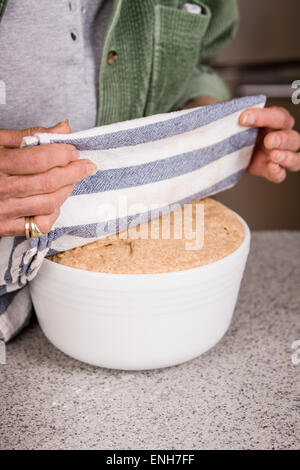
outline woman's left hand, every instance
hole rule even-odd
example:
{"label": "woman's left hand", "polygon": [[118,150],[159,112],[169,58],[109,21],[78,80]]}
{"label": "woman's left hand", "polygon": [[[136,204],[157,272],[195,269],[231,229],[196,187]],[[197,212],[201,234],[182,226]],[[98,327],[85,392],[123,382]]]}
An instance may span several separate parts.
{"label": "woman's left hand", "polygon": [[295,120],[292,116],[286,109],[279,107],[272,107],[263,109],[249,109],[243,112],[240,118],[240,124],[249,127],[260,127],[257,143],[255,147],[251,162],[248,168],[248,172],[255,175],[264,177],[270,181],[277,183],[282,182],[286,177],[286,171],[288,170],[296,172],[300,170],[300,154],[298,152],[300,148],[300,134],[293,128],[295,124]]}

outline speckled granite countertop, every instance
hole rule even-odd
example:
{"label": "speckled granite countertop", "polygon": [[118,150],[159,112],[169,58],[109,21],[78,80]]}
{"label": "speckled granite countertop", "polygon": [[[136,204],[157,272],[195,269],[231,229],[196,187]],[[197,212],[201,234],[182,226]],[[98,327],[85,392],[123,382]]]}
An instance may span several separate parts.
{"label": "speckled granite countertop", "polygon": [[122,372],[91,367],[68,357],[48,343],[37,325],[33,324],[7,347],[7,364],[0,366],[0,448],[5,449],[186,449],[295,449],[300,447],[299,405],[300,401],[300,366],[292,363],[292,343],[300,338],[300,232],[260,232],[253,235],[252,248],[236,311],[230,330],[216,347],[199,358],[176,367],[146,372]]}

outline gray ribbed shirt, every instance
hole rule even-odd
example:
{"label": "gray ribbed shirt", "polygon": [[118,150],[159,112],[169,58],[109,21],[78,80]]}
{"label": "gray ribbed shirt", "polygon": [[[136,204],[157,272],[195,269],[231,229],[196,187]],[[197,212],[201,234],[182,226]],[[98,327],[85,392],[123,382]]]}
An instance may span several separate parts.
{"label": "gray ribbed shirt", "polygon": [[6,104],[0,105],[0,128],[13,129],[41,126],[49,126],[68,118],[73,132],[95,126],[98,104],[98,89],[99,71],[103,44],[112,10],[112,0],[10,0],[0,26],[0,79],[5,83],[6,93]]}

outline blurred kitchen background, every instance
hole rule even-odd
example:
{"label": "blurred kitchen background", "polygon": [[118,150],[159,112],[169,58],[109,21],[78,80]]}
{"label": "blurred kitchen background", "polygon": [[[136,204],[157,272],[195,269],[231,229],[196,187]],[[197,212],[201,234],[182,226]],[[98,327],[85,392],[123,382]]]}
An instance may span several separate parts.
{"label": "blurred kitchen background", "polygon": [[[292,82],[300,79],[300,44],[299,34],[300,0],[238,0],[240,11],[240,24],[238,32],[233,42],[214,57],[209,62],[229,84],[233,96],[242,96],[252,94],[265,94],[268,98],[268,106],[278,105],[286,107],[296,119],[296,128],[300,132],[300,105],[294,105],[291,100],[291,96],[294,91],[291,87]],[[252,229],[260,230],[267,229],[279,229],[300,230],[300,173],[289,173],[286,181],[278,185],[270,183],[260,178],[248,175],[244,177],[238,186],[215,197],[230,207],[246,219]]]}

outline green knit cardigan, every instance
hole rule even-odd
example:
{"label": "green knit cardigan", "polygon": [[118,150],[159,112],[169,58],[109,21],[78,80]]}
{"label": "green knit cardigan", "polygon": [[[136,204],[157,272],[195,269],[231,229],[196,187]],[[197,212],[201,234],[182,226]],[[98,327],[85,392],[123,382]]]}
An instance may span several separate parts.
{"label": "green knit cardigan", "polygon": [[[230,41],[234,34],[238,23],[238,12],[236,0],[189,0],[193,3],[202,6],[202,15],[187,12],[181,9],[186,0],[114,0],[113,11],[104,44],[100,70],[100,95],[97,124],[101,125],[159,113],[168,112],[179,108],[190,99],[203,94],[209,94],[220,100],[227,100],[229,96],[226,85],[211,68],[201,65],[201,59],[213,54]],[[10,0],[0,0],[0,20],[5,21],[5,10]]]}

